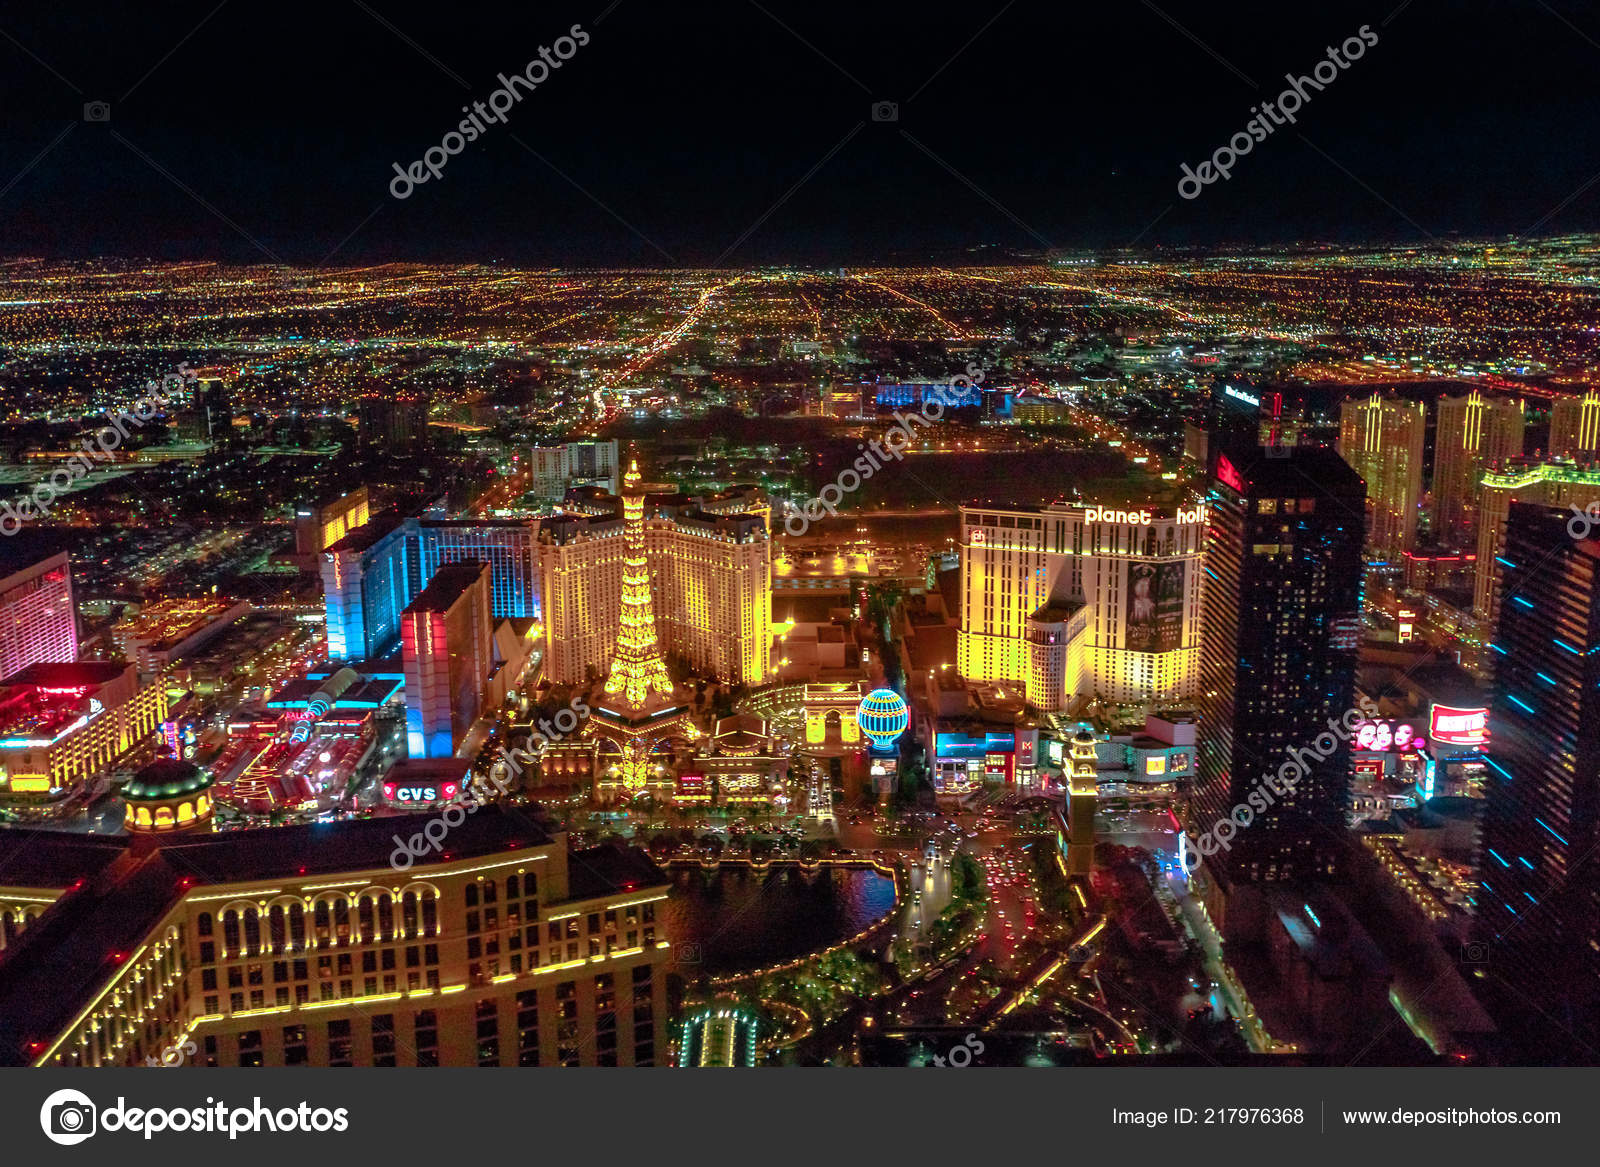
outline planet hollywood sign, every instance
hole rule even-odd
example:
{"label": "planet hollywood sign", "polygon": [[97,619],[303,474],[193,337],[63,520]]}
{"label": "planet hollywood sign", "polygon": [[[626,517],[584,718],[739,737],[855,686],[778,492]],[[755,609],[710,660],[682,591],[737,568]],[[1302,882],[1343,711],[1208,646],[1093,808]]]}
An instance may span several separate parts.
{"label": "planet hollywood sign", "polygon": [[[1101,522],[1148,526],[1159,519],[1150,509],[1142,509],[1134,511],[1112,509],[1095,506],[1086,508],[1084,519],[1086,523]],[[1203,523],[1206,518],[1206,509],[1203,504],[1190,509],[1179,508],[1173,521],[1180,523]]]}

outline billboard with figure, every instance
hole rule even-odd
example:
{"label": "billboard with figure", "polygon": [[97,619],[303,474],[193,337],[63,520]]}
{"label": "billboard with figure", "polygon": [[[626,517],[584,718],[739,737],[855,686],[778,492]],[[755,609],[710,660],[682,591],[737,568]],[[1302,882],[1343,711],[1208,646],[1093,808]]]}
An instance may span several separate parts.
{"label": "billboard with figure", "polygon": [[1134,562],[1129,567],[1124,639],[1127,650],[1154,653],[1173,651],[1182,644],[1186,562],[1178,560],[1158,563]]}

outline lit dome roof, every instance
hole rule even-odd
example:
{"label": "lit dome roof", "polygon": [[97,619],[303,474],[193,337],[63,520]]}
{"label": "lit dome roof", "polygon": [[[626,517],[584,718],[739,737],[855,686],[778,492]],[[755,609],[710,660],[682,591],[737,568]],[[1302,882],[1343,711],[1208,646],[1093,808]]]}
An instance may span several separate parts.
{"label": "lit dome roof", "polygon": [[157,759],[141,769],[123,787],[121,793],[124,800],[131,802],[163,801],[180,798],[207,788],[212,784],[211,778],[191,763],[173,758],[165,757]]}

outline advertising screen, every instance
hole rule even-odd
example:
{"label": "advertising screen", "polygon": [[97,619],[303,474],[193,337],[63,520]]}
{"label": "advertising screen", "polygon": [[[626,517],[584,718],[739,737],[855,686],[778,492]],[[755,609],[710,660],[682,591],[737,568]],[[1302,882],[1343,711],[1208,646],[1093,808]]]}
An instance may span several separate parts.
{"label": "advertising screen", "polygon": [[1187,563],[1182,560],[1162,563],[1134,562],[1129,568],[1125,622],[1125,647],[1133,651],[1157,653],[1173,651],[1181,646],[1184,596]]}

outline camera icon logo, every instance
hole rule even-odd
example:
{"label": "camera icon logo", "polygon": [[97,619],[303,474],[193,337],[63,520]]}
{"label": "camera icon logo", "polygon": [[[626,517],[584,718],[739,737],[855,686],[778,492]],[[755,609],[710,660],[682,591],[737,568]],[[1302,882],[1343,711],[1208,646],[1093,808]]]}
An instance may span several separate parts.
{"label": "camera icon logo", "polygon": [[1485,943],[1478,940],[1461,944],[1461,961],[1465,964],[1484,964],[1488,962],[1489,956],[1489,946]]}
{"label": "camera icon logo", "polygon": [[886,101],[876,101],[871,108],[871,119],[876,122],[898,122],[898,103]]}
{"label": "camera icon logo", "polygon": [[109,122],[111,118],[111,112],[109,103],[102,101],[91,101],[84,104],[84,122]]}
{"label": "camera icon logo", "polygon": [[46,1137],[58,1145],[75,1145],[93,1136],[97,1129],[97,1108],[89,1098],[78,1090],[62,1089],[50,1094],[40,1108],[40,1123]]}
{"label": "camera icon logo", "polygon": [[702,960],[702,950],[700,944],[686,943],[675,946],[675,956],[678,964],[699,964]]}

